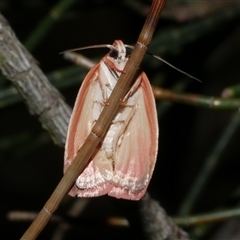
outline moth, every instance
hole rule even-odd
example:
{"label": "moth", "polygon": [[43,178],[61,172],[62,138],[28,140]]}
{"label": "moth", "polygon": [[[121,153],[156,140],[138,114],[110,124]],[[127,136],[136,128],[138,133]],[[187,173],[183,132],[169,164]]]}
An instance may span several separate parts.
{"label": "moth", "polygon": [[[132,87],[121,102],[120,110],[116,115],[103,139],[85,169],[79,176],[69,193],[71,196],[84,197],[95,197],[107,194],[113,197],[134,200],[139,200],[145,193],[151,179],[155,165],[158,147],[158,124],[155,101],[150,83],[145,73],[141,72]],[[70,120],[65,148],[64,165],[64,173],[72,162],[78,151],[91,131],[105,105],[108,104],[108,99],[112,92],[121,74],[125,74],[123,70],[129,58],[126,49],[127,46],[120,40],[115,40],[112,45],[106,45],[110,50],[108,54],[103,57],[99,63],[92,68],[86,76],[79,91]]]}

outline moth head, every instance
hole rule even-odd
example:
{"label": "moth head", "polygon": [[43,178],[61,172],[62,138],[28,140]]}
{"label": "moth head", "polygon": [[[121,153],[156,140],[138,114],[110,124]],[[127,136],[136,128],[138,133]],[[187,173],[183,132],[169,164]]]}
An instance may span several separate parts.
{"label": "moth head", "polygon": [[124,61],[128,60],[129,56],[128,51],[127,53],[126,47],[122,41],[120,40],[115,40],[113,44],[110,48],[109,57],[119,61]]}

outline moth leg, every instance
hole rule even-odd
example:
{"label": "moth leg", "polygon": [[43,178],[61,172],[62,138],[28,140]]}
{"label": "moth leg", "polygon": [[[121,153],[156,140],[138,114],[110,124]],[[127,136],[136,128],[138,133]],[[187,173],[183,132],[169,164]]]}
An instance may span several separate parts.
{"label": "moth leg", "polygon": [[124,105],[129,98],[137,91],[141,83],[142,79],[141,74],[137,79],[133,85],[124,97],[123,99],[120,99],[121,104]]}
{"label": "moth leg", "polygon": [[101,89],[102,95],[102,102],[104,105],[108,105],[108,99],[114,87],[114,79],[112,74],[109,70],[109,67],[105,62],[101,61],[100,64],[98,77],[98,81]]}

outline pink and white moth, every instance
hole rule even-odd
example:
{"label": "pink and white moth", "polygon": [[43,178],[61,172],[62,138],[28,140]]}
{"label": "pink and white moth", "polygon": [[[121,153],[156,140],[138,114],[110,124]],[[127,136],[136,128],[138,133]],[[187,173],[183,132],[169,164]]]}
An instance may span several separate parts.
{"label": "pink and white moth", "polygon": [[[146,75],[143,71],[139,76],[135,83],[124,98],[120,110],[117,114],[112,122],[108,131],[103,139],[100,146],[92,157],[90,162],[77,179],[75,184],[69,192],[70,196],[85,197],[95,197],[107,194],[113,197],[134,200],[139,200],[145,193],[152,175],[155,165],[158,146],[158,124],[154,97],[152,92],[152,88]],[[73,160],[78,151],[91,131],[110,95],[124,69],[129,57],[126,52],[126,47],[121,40],[117,40],[111,45],[106,46],[110,48],[110,52],[102,58],[100,62],[91,69],[84,80],[78,94],[70,121],[65,148],[64,173]]]}

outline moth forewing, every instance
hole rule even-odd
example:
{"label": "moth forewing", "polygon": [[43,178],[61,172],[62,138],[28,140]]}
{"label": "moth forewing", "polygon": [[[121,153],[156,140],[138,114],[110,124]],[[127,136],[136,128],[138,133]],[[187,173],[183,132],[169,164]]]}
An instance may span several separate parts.
{"label": "moth forewing", "polygon": [[[93,197],[107,194],[114,197],[135,200],[139,200],[144,194],[149,183],[155,165],[158,141],[158,130],[157,117],[154,97],[152,91],[151,86],[145,73],[141,73],[136,82],[123,100],[119,99],[122,103],[120,110],[115,117],[99,147],[92,157],[90,162],[83,172],[79,176],[69,194],[73,196],[84,197]],[[116,40],[112,46],[117,52],[117,54],[110,51],[87,75],[82,85],[76,100],[69,126],[65,152],[65,163],[64,172],[70,165],[78,150],[84,142],[98,118],[112,91],[120,75],[123,74],[123,70],[128,59],[125,47],[121,40]]]}
{"label": "moth forewing", "polygon": [[[91,119],[92,114],[86,107],[93,104],[90,94],[92,91],[89,92],[89,88],[93,87],[93,83],[95,82],[96,74],[98,70],[99,64],[91,69],[85,78],[79,91],[77,96],[72,114],[70,119],[65,147],[64,162],[64,173],[69,165],[70,165],[78,150],[84,142],[88,135],[91,129]],[[81,117],[81,123],[78,122]]]}

